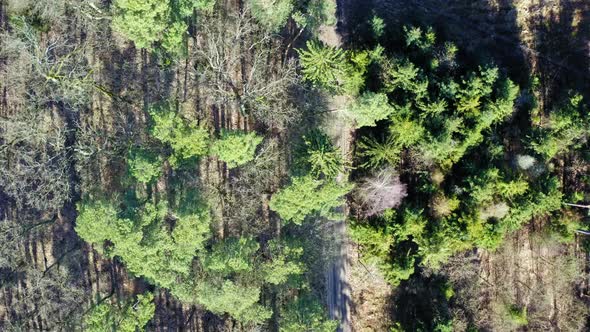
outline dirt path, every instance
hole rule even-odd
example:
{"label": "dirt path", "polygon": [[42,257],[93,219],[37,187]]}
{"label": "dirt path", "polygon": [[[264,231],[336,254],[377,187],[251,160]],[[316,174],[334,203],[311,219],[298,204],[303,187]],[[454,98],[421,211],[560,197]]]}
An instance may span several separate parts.
{"label": "dirt path", "polygon": [[[351,322],[351,289],[347,278],[349,267],[350,246],[347,235],[345,219],[348,214],[348,206],[344,204],[336,210],[345,218],[333,222],[331,230],[335,240],[334,247],[335,256],[326,273],[327,283],[327,299],[330,318],[338,320],[340,324],[338,331],[347,332],[352,331]],[[342,117],[340,112],[348,102],[348,98],[344,96],[332,96],[328,101],[328,107],[331,111],[324,120],[324,128],[335,145],[339,147],[344,159],[349,158],[352,144],[353,131]],[[323,26],[320,30],[320,38],[325,44],[335,47],[342,47],[342,38],[336,26]],[[338,16],[341,26],[343,23],[343,14],[346,0],[338,0]],[[336,180],[340,182],[347,181],[348,173],[340,173]]]}
{"label": "dirt path", "polygon": [[[332,319],[336,319],[340,321],[340,326],[339,331],[346,332],[352,331],[351,326],[351,310],[352,304],[351,289],[348,280],[350,256],[350,245],[347,234],[345,221],[348,214],[348,206],[345,204],[336,209],[338,213],[345,217],[341,220],[333,221],[331,228],[332,233],[335,240],[334,247],[334,258],[327,271],[327,294],[329,314]],[[344,159],[349,157],[352,138],[352,130],[340,115],[340,112],[330,112],[325,121],[325,128],[328,134],[332,139],[334,144],[340,148]],[[330,109],[338,110],[342,108],[345,104],[346,97],[340,96],[333,96],[330,101]],[[335,181],[341,182],[346,181],[348,177],[348,173],[340,173]]]}

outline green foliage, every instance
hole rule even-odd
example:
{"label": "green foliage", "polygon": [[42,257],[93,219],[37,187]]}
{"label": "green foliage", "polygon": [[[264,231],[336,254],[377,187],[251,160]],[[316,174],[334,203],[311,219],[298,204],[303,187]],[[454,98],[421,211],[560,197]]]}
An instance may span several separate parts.
{"label": "green foliage", "polygon": [[428,85],[428,82],[419,78],[422,77],[421,70],[408,60],[399,60],[396,59],[392,60],[387,60],[383,61],[382,66],[383,68],[381,74],[385,90],[388,94],[399,89],[410,92],[419,92],[424,84]]}
{"label": "green foliage", "polygon": [[[258,303],[265,284],[281,285],[302,274],[305,270],[300,261],[303,252],[301,247],[273,240],[268,243],[268,257],[262,257],[259,243],[252,237],[227,238],[214,244],[209,248],[205,246],[210,236],[208,211],[194,202],[195,197],[186,195],[178,204],[177,213],[172,213],[164,202],[154,205],[150,203],[118,214],[113,204],[101,201],[79,203],[76,231],[84,240],[94,245],[107,256],[120,258],[129,272],[158,286],[169,289],[174,296],[187,303],[197,303],[217,314],[227,313],[237,320],[247,323],[262,323],[270,317],[272,310]],[[104,320],[107,314],[103,312]]]}
{"label": "green foliage", "polygon": [[169,3],[167,1],[153,0],[117,0],[115,3],[115,15],[113,19],[113,25],[114,29],[122,33],[134,42],[140,48],[150,48],[153,43],[159,40],[161,35],[165,30],[167,26],[170,13]]}
{"label": "green foliage", "polygon": [[338,324],[337,320],[329,320],[322,304],[316,299],[309,295],[305,294],[297,297],[296,299],[288,303],[281,314],[280,321],[280,332],[333,332],[337,330]]}
{"label": "green foliage", "polygon": [[341,49],[327,46],[315,41],[308,41],[306,45],[308,49],[297,49],[299,55],[303,76],[305,80],[311,83],[316,87],[323,88],[336,93],[346,93],[353,96],[357,95],[363,86],[368,67],[372,60],[373,53],[368,51],[356,52],[351,51],[347,52]]}
{"label": "green foliage", "polygon": [[210,153],[216,156],[227,164],[228,168],[234,168],[245,164],[254,159],[255,152],[258,145],[262,142],[263,138],[259,136],[254,132],[247,133],[236,131],[229,132],[225,131],[221,134],[221,138],[213,143]]}
{"label": "green foliage", "polygon": [[[424,237],[425,233],[425,229],[427,224],[427,220],[424,216],[422,210],[405,209],[401,215],[401,220],[393,226],[394,234],[397,241],[403,241],[407,240],[412,239],[416,241],[420,241]],[[391,220],[391,216],[387,216],[385,217]]]}
{"label": "green foliage", "polygon": [[332,144],[329,137],[324,133],[318,130],[313,130],[303,137],[305,146],[304,151],[300,157],[299,155],[299,163],[314,176],[318,178],[323,177],[331,179],[335,178],[340,173],[344,171],[344,162],[340,150]]}
{"label": "green foliage", "polygon": [[519,306],[514,305],[510,305],[506,307],[507,317],[511,323],[512,323],[519,327],[528,325],[527,311],[527,307],[521,308],[517,307]]}
{"label": "green foliage", "polygon": [[258,22],[265,26],[270,30],[274,32],[278,31],[284,26],[294,10],[294,5],[293,0],[249,0],[248,3],[249,3],[252,15]]}
{"label": "green foliage", "polygon": [[431,230],[428,234],[423,237],[415,239],[415,241],[419,246],[418,254],[422,257],[421,265],[428,267],[435,270],[439,269],[451,256],[459,252],[472,248],[472,243],[465,240],[463,233],[459,225],[454,224],[447,221],[440,224],[435,230]]}
{"label": "green foliage", "polygon": [[404,26],[403,28],[405,35],[406,42],[406,46],[415,46],[424,51],[427,51],[434,47],[436,40],[436,35],[432,28],[428,27],[425,32],[421,27],[412,27]]}
{"label": "green foliage", "polygon": [[213,247],[211,253],[203,260],[203,267],[208,271],[222,274],[223,275],[229,275],[237,273],[251,272],[254,268],[255,253],[259,250],[259,245],[252,237],[241,237],[239,238],[230,238],[218,243]]}
{"label": "green foliage", "polygon": [[585,226],[582,222],[580,216],[570,213],[565,212],[555,217],[550,219],[550,226],[548,230],[551,234],[548,234],[552,241],[556,240],[562,243],[573,243],[576,238],[576,231],[580,229],[584,229]]}
{"label": "green foliage", "polygon": [[[77,220],[76,231],[85,241],[98,246],[99,250],[110,257],[116,256],[121,258],[128,270],[136,276],[140,276],[159,286],[170,289],[173,294],[180,280],[188,278],[191,270],[192,261],[197,252],[203,250],[205,242],[210,235],[209,226],[209,216],[207,210],[199,210],[177,216],[169,214],[166,204],[162,203],[155,205],[149,203],[137,210],[133,211],[131,219],[117,217],[116,209],[109,203],[98,201],[79,203],[78,208],[79,216]],[[172,217],[175,221],[175,227],[170,231],[165,221]]]}
{"label": "green foliage", "polygon": [[302,247],[287,242],[276,240],[271,240],[268,245],[269,246],[270,260],[263,265],[264,280],[273,285],[278,285],[283,284],[289,281],[289,278],[300,275],[306,270],[301,261],[304,252]]}
{"label": "green foliage", "polygon": [[437,323],[433,330],[436,332],[453,332],[454,330],[453,326],[452,321],[446,321],[448,322],[443,322]]}
{"label": "green foliage", "polygon": [[[406,173],[415,185],[414,201],[400,213],[387,212],[381,217],[367,223],[357,223],[351,227],[351,237],[360,244],[363,260],[378,267],[390,284],[396,285],[412,276],[416,264],[438,270],[453,254],[475,247],[496,248],[507,233],[533,217],[554,210],[559,204],[558,193],[536,196],[532,194],[536,188],[523,178],[492,167],[487,169],[476,160],[462,160],[467,156],[482,156],[484,163],[501,159],[505,149],[495,140],[485,140],[496,135],[494,127],[513,114],[515,101],[519,94],[519,88],[510,80],[501,76],[498,67],[480,67],[475,71],[462,71],[465,75],[457,76],[456,59],[457,48],[451,43],[438,43],[433,30],[416,27],[404,27],[406,46],[403,55],[391,58],[381,51],[371,60],[377,62],[376,69],[381,81],[370,85],[374,90],[363,95],[350,109],[357,108],[356,127],[375,126],[384,135],[377,139],[370,135],[359,138],[357,147],[362,166],[370,169],[403,165]],[[449,173],[446,178],[425,175],[434,168],[440,173]],[[445,320],[440,329],[448,329],[450,325]],[[375,100],[362,99],[369,95]],[[429,209],[422,209],[428,201]]]}
{"label": "green foliage", "polygon": [[375,37],[379,38],[380,37],[384,34],[386,25],[384,21],[381,17],[374,15],[370,22],[371,24],[372,31]]}
{"label": "green foliage", "polygon": [[273,32],[277,32],[282,29],[291,17],[301,30],[306,29],[314,33],[322,24],[333,25],[335,24],[336,1],[332,0],[309,0],[305,1],[283,0],[249,0],[248,4],[253,17],[262,25]]}
{"label": "green foliage", "polygon": [[174,56],[186,55],[185,43],[188,35],[188,25],[184,22],[185,18],[192,16],[194,9],[203,12],[209,12],[214,8],[215,0],[185,0],[171,1],[149,0],[116,0],[114,6],[113,28],[121,33],[134,42],[137,47],[151,49],[155,43],[160,44],[165,51]]}
{"label": "green foliage", "polygon": [[376,227],[371,225],[358,222],[352,224],[349,228],[349,233],[352,240],[361,246],[362,258],[365,263],[377,266],[383,266],[387,263],[391,247],[394,241],[394,235],[389,229],[381,227]]}
{"label": "green foliage", "polygon": [[490,95],[493,91],[492,87],[498,78],[498,68],[486,68],[488,69],[481,70],[479,75],[472,73],[465,79],[462,82],[463,87],[459,88],[455,96],[456,100],[456,106],[458,111],[467,114],[467,116],[480,114],[481,99]]}
{"label": "green foliage", "polygon": [[128,156],[127,162],[131,175],[141,183],[149,183],[161,176],[162,172],[162,161],[161,157],[147,150],[141,149],[131,149]]}
{"label": "green foliage", "polygon": [[582,102],[582,96],[577,94],[571,97],[566,103],[557,110],[550,113],[547,120],[534,134],[531,144],[532,149],[546,160],[552,159],[557,155],[566,151],[580,142],[584,140],[588,133],[588,126],[586,121],[580,115],[581,110],[584,106]]}
{"label": "green foliage", "polygon": [[183,161],[195,157],[199,157],[207,154],[209,149],[209,133],[205,128],[189,122],[168,107],[152,108],[149,112],[153,120],[154,124],[150,129],[152,136],[164,143],[169,144],[173,151],[170,162],[173,166],[177,166]]}
{"label": "green foliage", "polygon": [[203,273],[195,291],[195,300],[209,310],[219,314],[227,313],[241,322],[261,323],[270,317],[271,309],[258,304],[262,292],[262,288],[265,282],[272,285],[280,285],[287,282],[292,277],[302,274],[304,270],[299,260],[303,252],[302,248],[282,243],[278,240],[273,240],[269,242],[270,259],[263,259],[260,250],[260,246],[254,238],[245,236],[238,238],[229,238],[217,243],[205,255],[202,260]]}
{"label": "green foliage", "polygon": [[395,165],[400,161],[400,155],[402,151],[402,148],[397,142],[393,136],[388,137],[385,142],[380,142],[372,137],[368,136],[360,139],[357,144],[359,151],[358,155],[367,160],[361,165],[364,167],[375,169],[384,164]]}
{"label": "green foliage", "polygon": [[516,230],[524,223],[529,221],[535,217],[545,216],[546,215],[561,208],[563,203],[563,194],[559,189],[559,183],[556,178],[553,178],[548,180],[548,190],[545,192],[540,190],[532,193],[529,196],[518,202],[518,208],[513,210],[509,216],[505,220],[506,227],[510,230]]}
{"label": "green foliage", "polygon": [[377,122],[385,119],[396,111],[394,107],[389,104],[387,95],[380,93],[366,92],[358,98],[346,111],[346,115],[349,120],[355,124],[353,125],[357,128],[368,126],[372,127],[376,126]]}
{"label": "green foliage", "polygon": [[315,214],[329,218],[334,216],[330,211],[344,203],[343,197],[353,188],[349,183],[339,184],[334,181],[329,181],[319,180],[309,175],[306,176],[293,178],[291,184],[273,195],[269,204],[270,208],[278,213],[283,220],[297,224],[301,224],[308,215]]}
{"label": "green foliage", "polygon": [[104,303],[98,305],[88,312],[84,320],[85,331],[92,332],[130,332],[143,331],[145,326],[152,318],[155,312],[155,307],[153,293],[147,293],[138,295],[136,301],[129,301],[122,307],[118,307]]}
{"label": "green foliage", "polygon": [[315,86],[321,87],[332,90],[338,90],[341,86],[346,75],[346,51],[332,47],[324,46],[318,42],[312,41],[308,41],[306,45],[308,49],[298,49],[302,70],[305,80],[310,82]]}
{"label": "green foliage", "polygon": [[354,241],[360,245],[363,262],[377,267],[383,275],[386,281],[394,287],[398,286],[401,281],[409,279],[414,272],[415,266],[415,256],[410,250],[406,249],[402,246],[396,246],[396,244],[409,240],[411,236],[420,236],[424,230],[425,220],[418,214],[414,214],[406,219],[409,221],[405,223],[392,225],[396,216],[394,210],[389,210],[384,214],[383,219],[386,225],[373,225],[358,223],[353,223],[349,229],[349,234]]}
{"label": "green foliage", "polygon": [[313,33],[317,32],[321,25],[336,25],[336,0],[309,0],[307,1],[301,1],[297,2],[297,11],[293,14],[293,18],[297,25],[302,28],[304,27]]}
{"label": "green foliage", "polygon": [[185,43],[188,27],[188,25],[183,21],[177,21],[179,22],[174,22],[169,25],[163,35],[161,43],[162,48],[171,55],[178,57],[182,56],[186,54],[186,47]]}
{"label": "green foliage", "polygon": [[220,286],[206,282],[202,282],[197,286],[198,301],[206,308],[210,311],[217,314],[223,314],[227,313],[239,321],[246,322],[261,323],[270,318],[272,314],[271,310],[259,304],[261,290],[259,287],[245,284],[237,284],[230,280],[224,280]]}
{"label": "green foliage", "polygon": [[216,3],[216,0],[179,0],[179,9],[181,16],[187,17],[192,14],[193,10],[197,9],[196,10],[208,13],[212,12]]}
{"label": "green foliage", "polygon": [[105,201],[96,201],[91,204],[83,203],[79,203],[77,207],[78,213],[75,230],[78,235],[87,242],[99,245],[96,249],[102,252],[102,244],[107,240],[111,239],[113,235],[112,230],[116,227],[117,211],[113,205]]}
{"label": "green foliage", "polygon": [[351,96],[357,96],[365,84],[366,75],[370,64],[372,63],[374,57],[378,57],[377,53],[381,51],[378,47],[375,51],[351,51],[347,52],[348,57],[348,61],[346,64],[346,72],[344,77],[341,91]]}

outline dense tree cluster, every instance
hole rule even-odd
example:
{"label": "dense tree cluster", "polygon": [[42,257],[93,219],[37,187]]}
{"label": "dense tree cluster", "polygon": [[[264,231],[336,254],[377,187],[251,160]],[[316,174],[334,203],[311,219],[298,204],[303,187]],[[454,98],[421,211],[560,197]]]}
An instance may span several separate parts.
{"label": "dense tree cluster", "polygon": [[[520,169],[502,163],[507,153],[497,134],[500,127],[515,111],[519,88],[494,67],[479,67],[476,71],[457,74],[457,63],[453,58],[457,48],[448,43],[438,44],[433,31],[416,28],[405,28],[405,50],[403,54],[387,55],[383,53],[378,61],[377,75],[381,78],[379,90],[365,93],[348,109],[358,127],[375,126],[386,131],[385,135],[361,137],[359,144],[359,160],[362,167],[369,170],[381,167],[401,168],[401,172],[411,172],[414,198],[395,210],[369,208],[368,215],[383,214],[367,222],[359,220],[351,230],[351,235],[364,248],[365,258],[380,267],[389,281],[395,285],[410,277],[417,266],[437,269],[454,254],[475,247],[493,250],[498,248],[506,234],[519,229],[534,218],[547,216],[561,209],[564,197],[557,179],[540,165],[533,173],[529,164]],[[578,115],[582,105],[580,96],[574,96],[560,112],[552,112],[540,128],[531,128],[532,137],[527,150],[548,161],[558,153],[582,141],[587,132]],[[366,187],[376,183],[370,180],[361,187],[360,206],[379,205],[381,200],[390,200],[390,208],[395,208],[405,193],[403,187],[392,188],[393,194],[385,189],[381,192]],[[536,163],[535,157],[520,158],[522,164]],[[453,63],[453,68],[440,62],[436,54]],[[389,170],[387,174],[379,173],[378,177],[394,177],[394,171]],[[421,170],[428,170],[426,177]]]}

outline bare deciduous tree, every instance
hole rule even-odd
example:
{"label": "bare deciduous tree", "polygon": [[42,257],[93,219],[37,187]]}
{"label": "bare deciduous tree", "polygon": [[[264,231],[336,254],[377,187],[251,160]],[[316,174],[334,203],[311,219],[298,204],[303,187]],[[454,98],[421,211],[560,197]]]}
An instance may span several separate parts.
{"label": "bare deciduous tree", "polygon": [[42,210],[61,207],[70,196],[70,185],[68,171],[68,157],[66,145],[66,130],[48,114],[24,111],[9,119],[0,119],[0,188],[13,198],[19,207],[30,207]]}
{"label": "bare deciduous tree", "polygon": [[37,32],[26,20],[16,17],[15,33],[0,35],[3,47],[0,51],[0,57],[4,57],[9,65],[3,67],[0,73],[5,80],[12,83],[8,88],[11,97],[9,102],[13,107],[20,108],[33,104],[39,107],[44,107],[51,103],[58,103],[70,110],[77,110],[87,104],[92,87],[91,70],[84,56],[85,45],[77,46],[57,35],[46,40],[41,40]]}
{"label": "bare deciduous tree", "polygon": [[407,196],[406,185],[401,182],[397,173],[394,169],[389,167],[381,170],[373,176],[365,178],[358,187],[356,191],[356,195],[360,201],[363,211],[366,216],[371,216],[380,214],[385,210],[399,206],[403,198]]}
{"label": "bare deciduous tree", "polygon": [[289,94],[291,88],[298,80],[293,61],[282,62],[278,43],[269,32],[255,24],[247,11],[226,17],[219,13],[206,19],[202,26],[204,38],[194,51],[193,55],[196,60],[194,73],[201,84],[208,88],[212,95],[215,103],[232,103],[242,112],[254,115],[260,121],[268,125],[283,125],[289,122],[294,118],[296,113]]}

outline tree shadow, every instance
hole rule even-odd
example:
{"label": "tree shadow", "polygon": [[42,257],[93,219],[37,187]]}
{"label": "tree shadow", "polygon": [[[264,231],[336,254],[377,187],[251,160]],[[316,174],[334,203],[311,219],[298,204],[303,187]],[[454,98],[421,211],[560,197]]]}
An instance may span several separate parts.
{"label": "tree shadow", "polygon": [[526,9],[531,15],[527,17],[525,23],[528,27],[526,38],[523,42],[527,45],[527,51],[534,73],[539,79],[541,95],[541,106],[548,110],[568,94],[568,90],[573,89],[580,93],[584,94],[587,99],[590,95],[590,81],[587,77],[590,73],[590,3],[586,1],[572,0],[558,3],[550,3],[543,7],[531,3]]}

